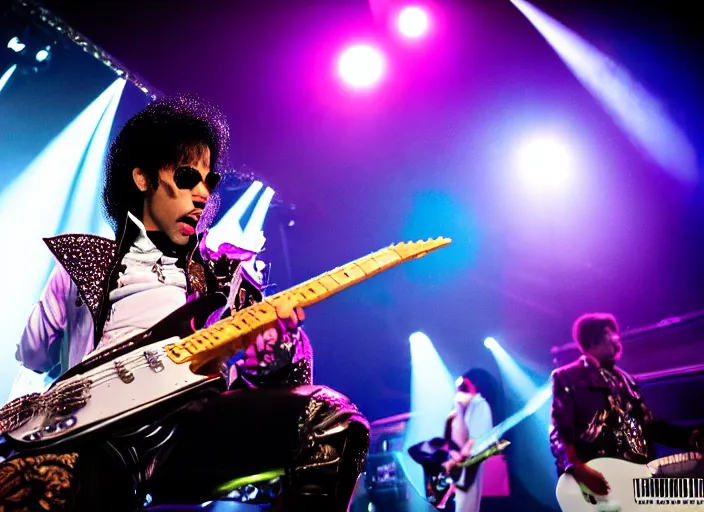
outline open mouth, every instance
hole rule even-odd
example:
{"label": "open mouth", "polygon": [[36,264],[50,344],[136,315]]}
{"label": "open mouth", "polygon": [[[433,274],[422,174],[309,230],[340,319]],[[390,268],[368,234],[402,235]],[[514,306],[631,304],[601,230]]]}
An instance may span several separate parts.
{"label": "open mouth", "polygon": [[179,221],[192,227],[195,228],[198,222],[198,219],[191,216],[185,216],[181,218],[180,217]]}

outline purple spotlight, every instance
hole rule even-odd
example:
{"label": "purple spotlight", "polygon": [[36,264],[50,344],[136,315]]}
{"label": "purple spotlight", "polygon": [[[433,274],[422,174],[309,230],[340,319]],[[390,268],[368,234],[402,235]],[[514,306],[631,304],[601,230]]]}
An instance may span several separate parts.
{"label": "purple spotlight", "polygon": [[367,45],[355,45],[344,51],[338,62],[338,70],[343,80],[353,87],[360,88],[364,88],[369,87],[379,81],[383,73],[385,66],[385,60],[381,53],[377,50]]}
{"label": "purple spotlight", "polygon": [[424,10],[419,7],[413,6],[404,8],[400,13],[398,17],[398,29],[403,35],[409,38],[417,38],[425,34],[428,29],[429,21],[428,16]]}

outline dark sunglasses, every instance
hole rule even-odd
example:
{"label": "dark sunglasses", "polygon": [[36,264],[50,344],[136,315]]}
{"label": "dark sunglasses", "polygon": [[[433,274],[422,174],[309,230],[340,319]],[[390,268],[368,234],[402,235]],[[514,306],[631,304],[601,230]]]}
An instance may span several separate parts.
{"label": "dark sunglasses", "polygon": [[174,181],[178,189],[191,190],[203,181],[210,192],[213,192],[220,182],[221,178],[220,174],[213,172],[209,172],[204,179],[199,171],[189,166],[180,166],[174,170]]}

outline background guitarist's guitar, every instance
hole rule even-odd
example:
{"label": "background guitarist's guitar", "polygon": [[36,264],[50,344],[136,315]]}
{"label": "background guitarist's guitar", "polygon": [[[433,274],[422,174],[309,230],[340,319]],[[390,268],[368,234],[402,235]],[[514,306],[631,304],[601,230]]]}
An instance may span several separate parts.
{"label": "background guitarist's guitar", "polygon": [[429,503],[439,510],[445,510],[449,507],[456,489],[455,483],[459,481],[465,469],[465,475],[464,482],[470,485],[474,479],[481,463],[487,459],[502,452],[510,445],[510,441],[502,440],[490,441],[489,437],[485,436],[486,441],[474,445],[482,448],[476,453],[452,468],[448,477],[442,464],[449,459],[449,450],[459,448],[456,444],[441,438],[435,438],[431,440],[419,443],[409,448],[408,452],[412,459],[423,467],[424,473],[426,496]]}
{"label": "background guitarist's guitar", "polygon": [[[703,464],[701,455],[694,453],[686,453],[663,458],[646,465],[640,465],[614,458],[600,458],[589,461],[587,465],[603,474],[610,487],[610,493],[605,496],[595,495],[568,474],[561,475],[556,490],[557,500],[563,512],[704,512],[704,478],[691,476],[698,465]],[[697,474],[702,474],[700,469]]]}
{"label": "background guitarist's guitar", "polygon": [[450,243],[450,239],[441,237],[431,240],[396,244],[361,258],[290,289],[266,298],[262,301],[194,333],[191,325],[199,325],[195,320],[213,311],[213,297],[208,297],[187,304],[142,334],[93,354],[61,376],[45,393],[28,395],[12,401],[0,409],[0,432],[18,443],[35,447],[64,442],[102,429],[140,413],[159,414],[173,410],[181,402],[186,404],[197,390],[223,384],[220,374],[209,369],[245,349],[254,341],[249,335],[277,321],[276,306],[292,303],[304,307],[311,305],[402,262],[421,257]]}
{"label": "background guitarist's guitar", "polygon": [[[511,443],[506,440],[500,439],[476,454],[471,456],[459,464],[453,467],[449,474],[454,481],[458,481],[461,477],[462,469],[466,468],[476,470],[481,462],[504,451]],[[467,480],[471,482],[471,477],[468,473]]]}

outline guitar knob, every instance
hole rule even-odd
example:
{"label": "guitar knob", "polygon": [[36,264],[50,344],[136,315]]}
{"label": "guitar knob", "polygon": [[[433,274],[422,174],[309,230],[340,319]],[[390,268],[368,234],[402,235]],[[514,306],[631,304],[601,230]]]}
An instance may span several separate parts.
{"label": "guitar knob", "polygon": [[74,415],[64,419],[57,422],[56,425],[56,429],[59,431],[66,430],[71,428],[75,425],[77,421]]}
{"label": "guitar knob", "polygon": [[31,433],[24,436],[23,440],[31,442],[35,442],[40,440],[42,438],[42,434],[41,431],[36,431]]}
{"label": "guitar knob", "polygon": [[56,431],[58,423],[54,424],[50,424],[44,425],[42,429],[44,433],[52,433]]}

